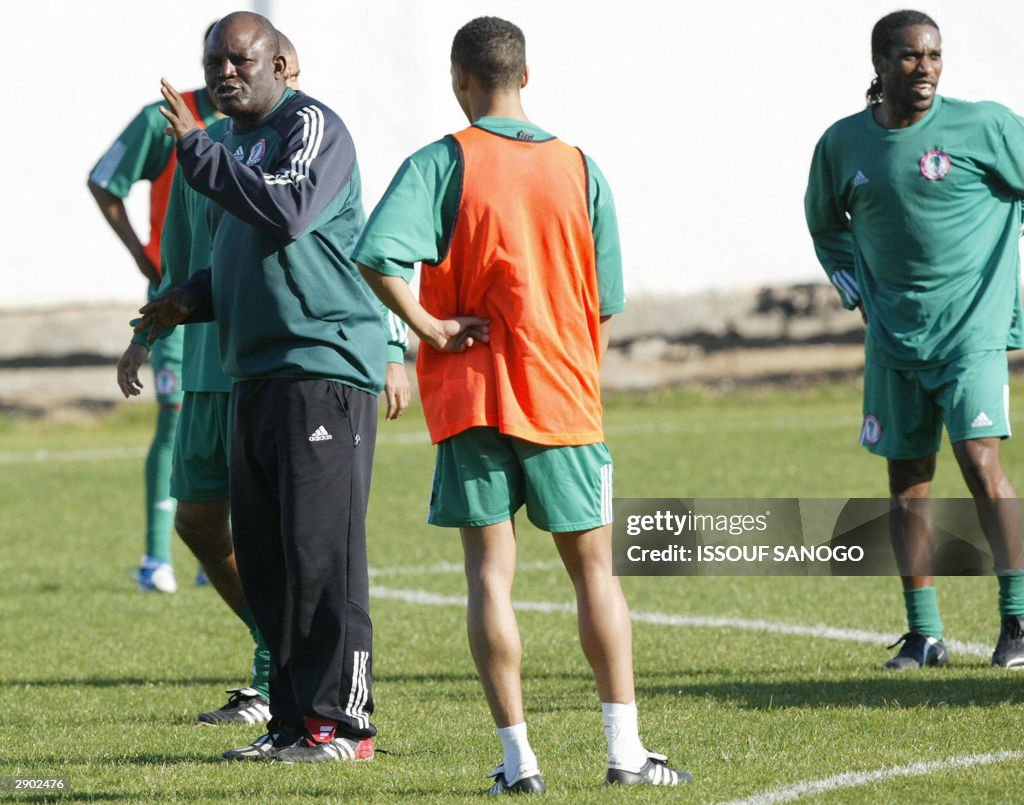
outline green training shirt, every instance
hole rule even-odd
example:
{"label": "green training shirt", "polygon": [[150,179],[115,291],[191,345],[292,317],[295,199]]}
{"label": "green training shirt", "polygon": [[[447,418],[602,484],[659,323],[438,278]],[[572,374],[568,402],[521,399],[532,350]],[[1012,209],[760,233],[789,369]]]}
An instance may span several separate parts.
{"label": "green training shirt", "polygon": [[[190,187],[181,175],[180,170],[176,170],[171,189],[161,244],[162,280],[158,294],[163,294],[195,273],[211,266],[211,242],[209,224],[209,211],[206,198]],[[233,381],[222,369],[219,348],[219,325],[215,321],[192,324],[184,328],[183,369],[183,390],[191,392],[230,392]],[[381,304],[381,315],[388,317],[388,362],[403,363],[407,344],[407,329],[390,320],[395,316]],[[225,118],[213,122],[206,130],[211,140],[221,142],[231,128],[231,122]],[[146,345],[146,334],[138,334],[132,340]],[[159,337],[167,337],[177,329],[168,328]]]}
{"label": "green training shirt", "polygon": [[[446,137],[421,149],[404,161],[371,216],[352,255],[355,260],[385,275],[399,276],[410,282],[416,262],[437,263],[445,253],[460,199],[462,169],[458,146],[453,138]],[[606,316],[621,312],[625,308],[621,253],[614,201],[607,181],[595,163],[586,156],[591,224],[594,236],[601,315]],[[525,137],[537,141],[553,139],[552,135],[532,123],[510,118],[482,117],[474,125],[509,138]]]}
{"label": "green training shirt", "polygon": [[[174,140],[164,132],[169,124],[158,110],[167,103],[161,100],[145,106],[128,125],[97,163],[90,174],[90,180],[119,198],[127,198],[133,184],[141,180],[151,181],[159,176],[168,162],[174,148]],[[205,89],[195,90],[196,103],[205,125],[209,125],[217,119],[217,114]]]}
{"label": "green training shirt", "polygon": [[269,377],[322,378],[339,381],[375,394],[383,388],[387,344],[378,303],[348,256],[364,221],[359,176],[352,139],[338,115],[302,92],[286,90],[277,106],[257,126],[240,131],[233,127],[218,144],[202,131],[189,132],[178,144],[179,166],[187,183],[208,198],[212,239],[212,272],[197,272],[187,283],[203,292],[210,303],[195,314],[193,322],[215,316],[220,323],[220,353],[225,372],[236,380]]}
{"label": "green training shirt", "polygon": [[806,218],[818,258],[849,308],[861,303],[868,319],[866,345],[869,356],[881,364],[901,369],[940,365],[969,352],[1022,347],[1018,240],[1021,227],[1021,198],[1024,194],[1024,120],[996,102],[971,103],[937,96],[926,117],[903,130],[879,127],[870,108],[837,122],[825,132],[815,149],[805,201]]}

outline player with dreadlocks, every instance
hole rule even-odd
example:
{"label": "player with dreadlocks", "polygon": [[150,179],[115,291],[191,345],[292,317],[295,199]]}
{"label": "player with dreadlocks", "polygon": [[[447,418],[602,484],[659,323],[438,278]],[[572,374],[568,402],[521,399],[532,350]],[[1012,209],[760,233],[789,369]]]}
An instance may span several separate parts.
{"label": "player with dreadlocks", "polygon": [[806,218],[818,257],[847,309],[859,308],[866,322],[863,418],[860,441],[870,451],[887,459],[889,490],[893,501],[892,540],[903,581],[908,627],[899,652],[884,667],[901,670],[948,663],[932,571],[933,537],[928,499],[944,426],[993,553],[999,584],[999,611],[1003,623],[992,663],[1004,667],[1024,667],[1024,564],[1019,539],[1020,515],[1015,492],[1000,463],[1000,442],[1010,435],[1007,350],[1022,346],[1018,239],[1024,190],[1024,120],[996,102],[971,103],[939,96],[937,87],[943,66],[940,28],[928,15],[915,11],[897,11],[876,22],[871,39],[875,77],[867,92],[868,108],[835,123],[821,138],[814,153],[805,201]]}

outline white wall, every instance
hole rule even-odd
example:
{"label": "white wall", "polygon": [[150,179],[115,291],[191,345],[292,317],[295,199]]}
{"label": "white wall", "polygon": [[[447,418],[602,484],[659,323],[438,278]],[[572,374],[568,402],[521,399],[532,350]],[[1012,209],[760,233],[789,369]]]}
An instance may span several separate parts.
{"label": "white wall", "polygon": [[[619,213],[630,294],[819,279],[819,273],[803,223],[802,196],[811,149],[827,124],[860,108],[870,79],[869,38],[873,21],[901,5],[893,0],[726,0],[698,3],[651,0],[599,3],[576,0],[378,0],[358,3],[321,0],[255,0],[294,41],[301,55],[303,88],[341,113],[358,145],[368,210],[376,202],[401,159],[414,149],[465,124],[449,90],[448,55],[452,34],[463,22],[482,13],[506,16],[525,30],[531,78],[523,99],[530,118],[592,154],[613,184]],[[0,197],[0,306],[142,298],[145,283],[99,215],[84,184],[93,163],[142,104],[156,98],[162,74],[181,87],[198,86],[201,31],[214,17],[251,3],[210,0],[176,0],[171,18],[166,4],[136,0],[34,0],[4,4],[12,69],[0,140],[9,163],[7,193]],[[995,99],[1023,112],[1024,4],[1007,0],[933,0],[919,7],[936,18],[944,32],[943,94],[972,99]],[[129,207],[141,224],[145,214],[145,185],[133,192]]]}

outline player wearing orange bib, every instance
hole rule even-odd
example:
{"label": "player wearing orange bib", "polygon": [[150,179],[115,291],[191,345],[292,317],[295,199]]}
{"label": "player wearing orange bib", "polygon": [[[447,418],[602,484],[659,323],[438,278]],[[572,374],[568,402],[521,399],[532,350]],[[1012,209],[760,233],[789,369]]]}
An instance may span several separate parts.
{"label": "player wearing orange bib", "polygon": [[[492,321],[489,349],[468,350],[455,356],[423,349],[418,362],[426,418],[435,444],[473,427],[493,427],[505,434],[543,445],[583,445],[603,441],[599,379],[600,304],[594,242],[589,216],[587,166],[581,151],[549,136],[542,139],[533,127],[519,127],[515,139],[486,122],[455,134],[462,170],[461,198],[448,253],[424,274],[420,303],[441,319],[469,310]],[[519,192],[494,194],[494,187],[514,188]],[[494,221],[515,221],[517,226],[495,226]]]}
{"label": "player wearing orange bib", "polygon": [[[546,789],[527,736],[520,677],[521,643],[511,598],[517,551],[513,515],[525,504],[530,522],[551,533],[576,590],[580,637],[600,694],[609,753],[607,783],[672,785],[692,779],[643,747],[638,734],[628,607],[611,566],[612,462],[603,436],[599,370],[611,315],[624,309],[615,208],[606,182],[592,161],[527,120],[519,99],[527,78],[524,38],[518,27],[497,18],[477,18],[459,30],[452,45],[452,83],[456,97],[472,126],[418,151],[404,163],[365,228],[354,254],[374,292],[416,331],[421,340],[417,369],[427,425],[438,450],[429,520],[433,524],[460,528],[465,555],[470,645],[504,752],[489,793],[540,793]],[[408,288],[414,262],[423,262],[419,303]]]}

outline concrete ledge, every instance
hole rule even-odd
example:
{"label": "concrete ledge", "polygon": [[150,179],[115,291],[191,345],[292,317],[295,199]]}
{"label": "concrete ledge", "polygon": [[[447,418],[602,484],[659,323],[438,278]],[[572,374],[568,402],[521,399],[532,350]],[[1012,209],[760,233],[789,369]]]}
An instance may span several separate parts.
{"label": "concrete ledge", "polygon": [[[629,301],[627,311],[613,320],[612,347],[603,367],[602,384],[608,390],[636,390],[690,384],[729,386],[855,376],[863,368],[863,327],[858,314],[843,310],[831,285],[815,284],[750,289],[676,297],[638,297]],[[0,343],[0,412],[29,417],[52,416],[61,411],[91,411],[108,409],[123,399],[115,383],[115,365],[132,335],[128,322],[137,315],[138,304],[118,303],[0,310],[0,330],[5,336]],[[151,374],[147,379],[142,401],[152,401]]]}
{"label": "concrete ledge", "polygon": [[[743,346],[768,346],[803,342],[860,341],[863,328],[858,315],[841,309],[836,292],[825,283],[757,288],[683,296],[638,296],[629,300],[625,312],[615,317],[612,332],[612,345],[631,350],[639,357],[649,357],[675,343],[699,346],[704,352]],[[129,320],[136,317],[139,305],[121,302],[0,310],[0,331],[6,335],[0,344],[0,364],[30,365],[34,357],[41,363],[61,358],[85,360],[89,357],[118,359],[130,338]]]}
{"label": "concrete ledge", "polygon": [[23,364],[30,363],[32,358],[69,358],[73,356],[90,356],[99,359],[120,357],[131,338],[130,320],[138,315],[137,311],[141,303],[134,305],[120,302],[116,303],[16,309],[0,309],[0,331],[5,335],[0,341],[0,362],[7,364],[15,361]]}

